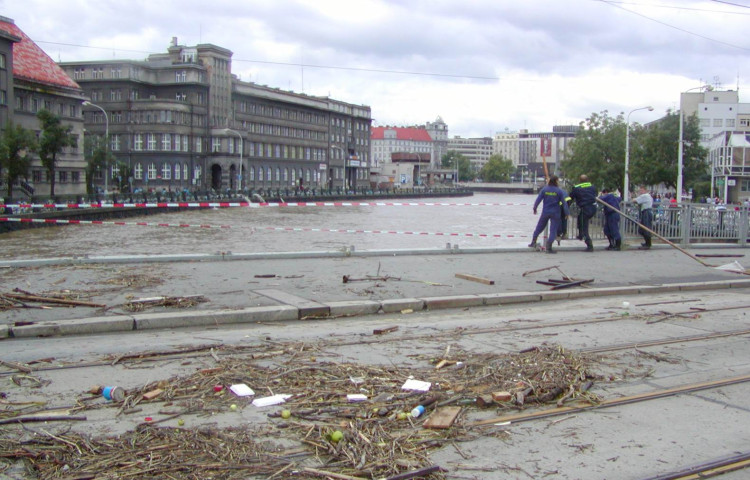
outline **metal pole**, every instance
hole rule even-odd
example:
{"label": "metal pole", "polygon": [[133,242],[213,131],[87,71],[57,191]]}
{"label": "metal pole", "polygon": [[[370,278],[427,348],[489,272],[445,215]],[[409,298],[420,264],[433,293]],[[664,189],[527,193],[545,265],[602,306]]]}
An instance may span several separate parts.
{"label": "metal pole", "polygon": [[108,193],[108,179],[109,175],[108,154],[109,145],[108,134],[108,116],[106,111],[100,106],[89,101],[84,101],[82,105],[88,106],[92,106],[101,110],[104,116],[105,122],[105,177],[104,179],[105,183],[104,192],[106,196]]}
{"label": "metal pole", "polygon": [[626,138],[625,157],[624,182],[623,201],[626,202],[629,200],[629,127],[630,123],[629,119],[631,114],[636,111],[641,110],[646,110],[653,111],[653,107],[649,106],[634,109],[629,112],[626,118]]}

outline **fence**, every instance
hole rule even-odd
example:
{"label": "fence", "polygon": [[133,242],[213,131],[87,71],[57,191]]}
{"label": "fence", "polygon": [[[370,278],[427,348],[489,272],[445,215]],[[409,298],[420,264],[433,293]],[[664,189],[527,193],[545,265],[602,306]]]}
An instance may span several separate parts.
{"label": "fence", "polygon": [[[749,244],[750,218],[748,206],[738,206],[734,205],[722,206],[703,204],[660,205],[655,203],[653,208],[654,218],[652,228],[656,233],[672,242],[685,246],[691,243],[709,243],[713,242]],[[592,220],[589,231],[593,240],[605,239],[603,232],[604,218],[603,207],[598,204],[598,212]],[[621,217],[620,228],[623,239],[640,238],[637,224],[627,219]],[[571,205],[571,219],[568,223],[568,237],[575,238],[577,234],[576,220],[579,211],[576,206]],[[622,206],[622,212],[634,219],[639,219],[639,212],[637,206],[630,204]]]}

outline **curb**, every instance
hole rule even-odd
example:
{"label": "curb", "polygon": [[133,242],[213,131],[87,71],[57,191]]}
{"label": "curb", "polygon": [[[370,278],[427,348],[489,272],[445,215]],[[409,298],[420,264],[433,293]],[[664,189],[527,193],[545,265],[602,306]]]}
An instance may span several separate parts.
{"label": "curb", "polygon": [[339,301],[319,304],[328,311],[328,315],[309,317],[305,309],[289,305],[254,307],[231,310],[216,310],[175,313],[161,313],[111,317],[95,317],[80,319],[38,323],[16,327],[10,326],[0,326],[0,339],[111,333],[138,330],[199,327],[260,322],[290,321],[297,320],[313,321],[341,317],[361,316],[382,313],[394,313],[406,310],[418,311],[489,306],[497,306],[622,295],[633,295],[690,291],[750,288],[750,280],[736,280],[679,283],[656,285],[597,288],[535,292],[521,292],[415,298],[391,299],[379,301],[367,300]]}

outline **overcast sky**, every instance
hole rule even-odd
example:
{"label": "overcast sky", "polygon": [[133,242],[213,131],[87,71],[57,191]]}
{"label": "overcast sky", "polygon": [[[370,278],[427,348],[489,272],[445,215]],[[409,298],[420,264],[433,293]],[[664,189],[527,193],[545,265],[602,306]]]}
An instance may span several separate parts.
{"label": "overcast sky", "polygon": [[651,104],[656,110],[633,112],[631,121],[645,123],[678,106],[680,92],[709,82],[723,89],[740,89],[740,101],[750,102],[744,93],[750,84],[750,0],[709,1],[679,0],[602,1],[598,0],[183,0],[0,0],[0,14],[10,18],[56,61],[143,59],[150,53],[164,53],[174,36],[182,46],[209,42],[234,52],[232,71],[245,81],[371,106],[375,125],[417,125],[441,117],[448,124],[450,136],[490,136],[506,130],[551,131],[553,125],[577,124],[595,111],[627,112]]}

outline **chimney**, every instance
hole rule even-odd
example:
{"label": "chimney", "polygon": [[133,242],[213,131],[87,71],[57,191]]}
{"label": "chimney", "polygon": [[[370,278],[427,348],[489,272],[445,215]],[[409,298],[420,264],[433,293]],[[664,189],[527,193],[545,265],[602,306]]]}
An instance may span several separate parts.
{"label": "chimney", "polygon": [[178,39],[175,35],[174,37],[172,37],[171,45],[172,47],[176,47],[178,43]]}

